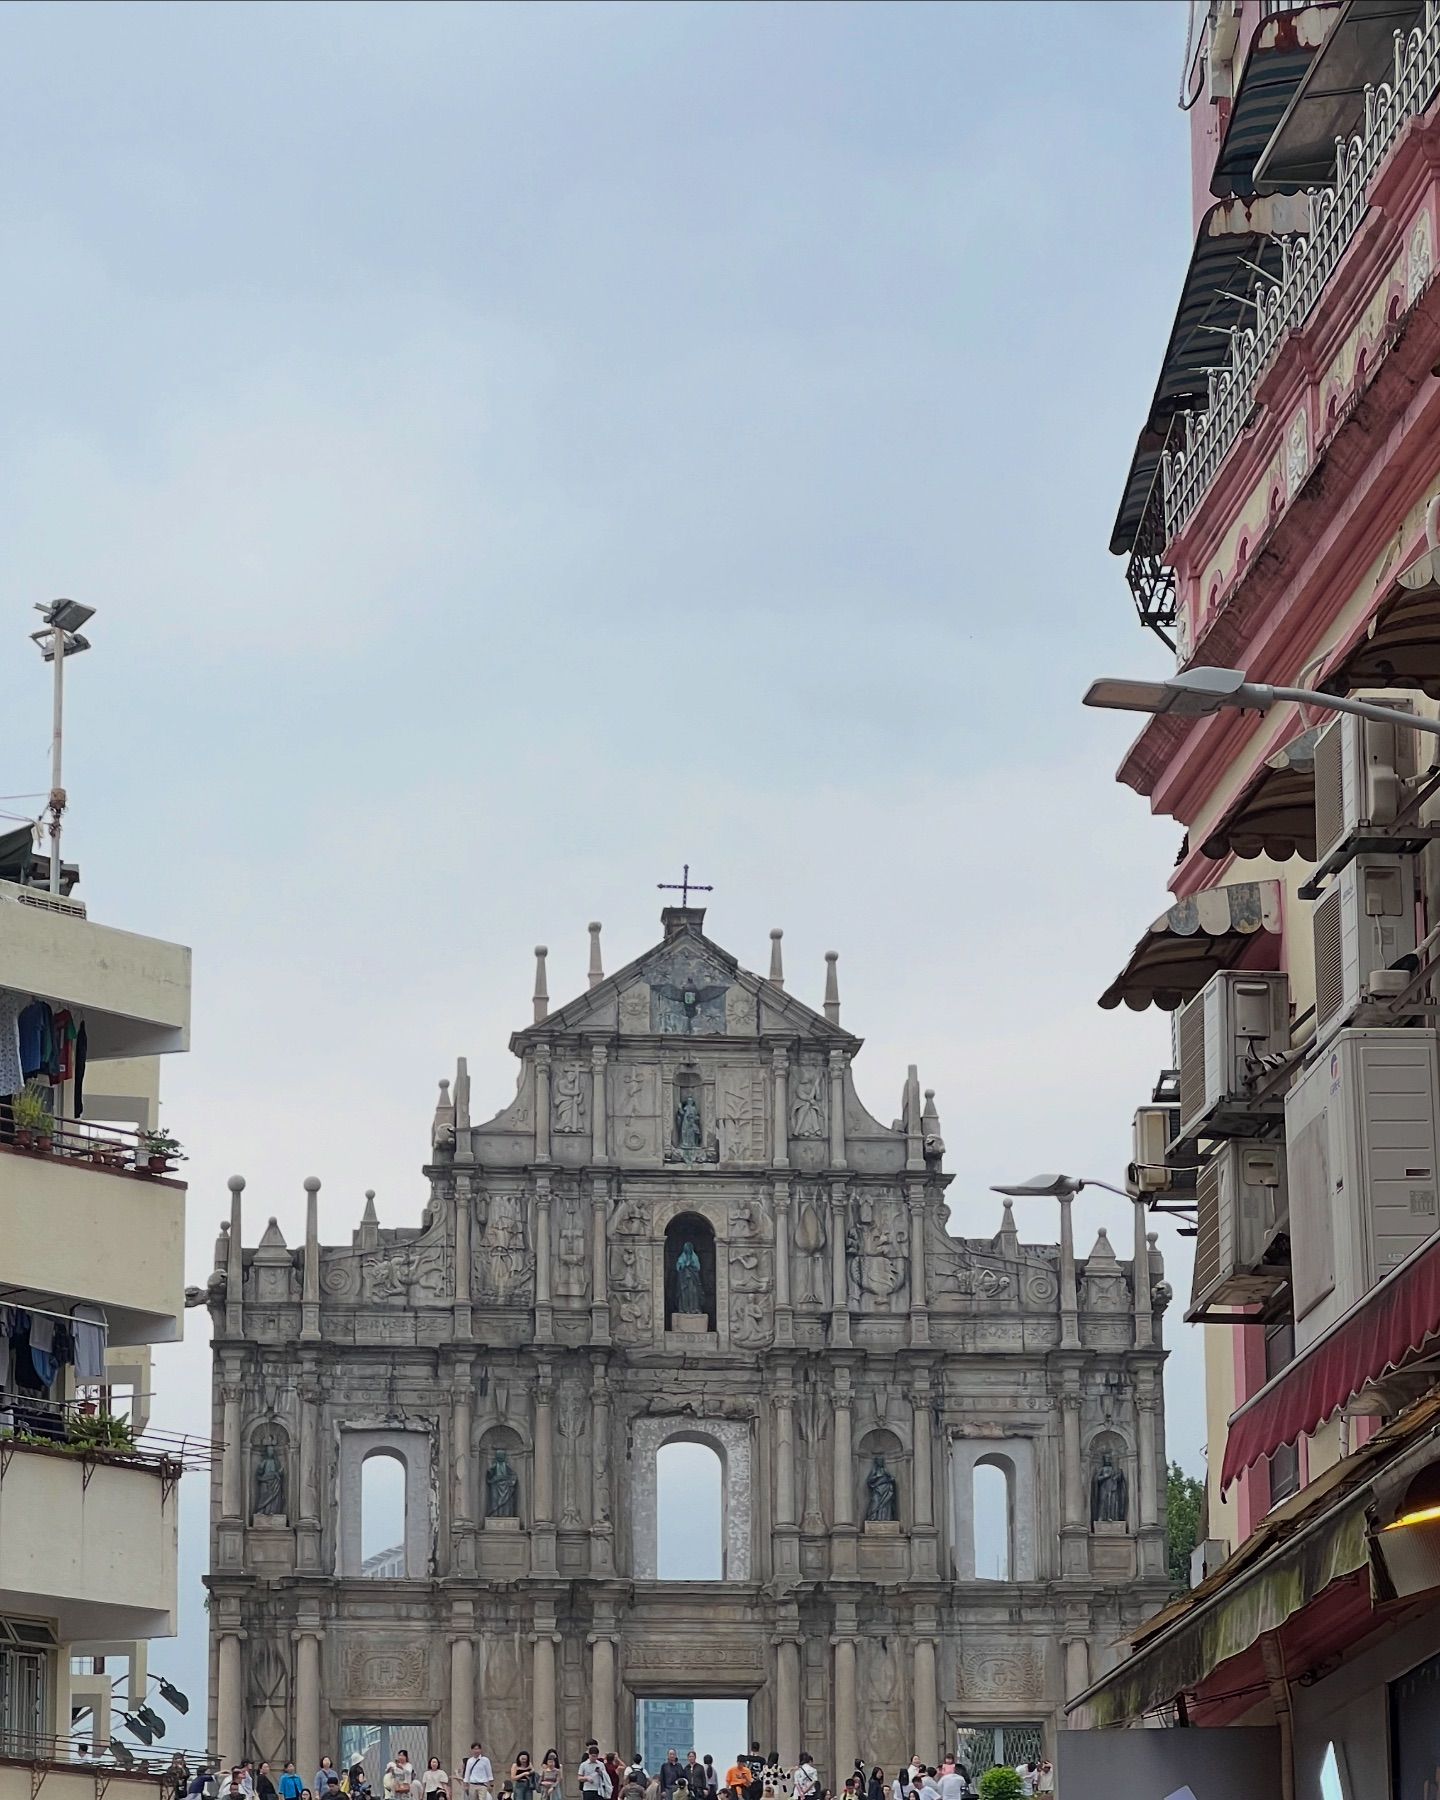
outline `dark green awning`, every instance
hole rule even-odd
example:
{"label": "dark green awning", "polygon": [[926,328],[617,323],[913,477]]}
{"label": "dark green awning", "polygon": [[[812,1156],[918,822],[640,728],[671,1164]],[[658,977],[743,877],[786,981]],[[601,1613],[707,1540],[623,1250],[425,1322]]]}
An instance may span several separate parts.
{"label": "dark green awning", "polygon": [[1308,6],[1263,19],[1255,29],[1212,178],[1211,191],[1218,198],[1255,194],[1255,168],[1316,55],[1325,42],[1341,11],[1339,4]]}

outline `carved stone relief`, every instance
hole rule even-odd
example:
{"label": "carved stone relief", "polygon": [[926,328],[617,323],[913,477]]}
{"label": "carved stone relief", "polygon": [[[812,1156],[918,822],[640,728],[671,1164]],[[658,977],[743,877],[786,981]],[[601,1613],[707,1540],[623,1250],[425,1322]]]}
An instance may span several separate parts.
{"label": "carved stone relief", "polygon": [[665,957],[647,969],[650,983],[652,1032],[674,1035],[724,1035],[726,1030],[726,995],[732,979],[719,965],[695,950]]}
{"label": "carved stone relief", "polygon": [[721,1163],[760,1163],[766,1161],[766,1076],[760,1069],[730,1067],[719,1070],[716,1081],[716,1122],[719,1156]]}
{"label": "carved stone relief", "polygon": [[557,1251],[552,1287],[556,1297],[583,1298],[589,1291],[589,1261],[584,1217],[578,1197],[573,1193],[566,1193],[560,1199],[556,1212],[556,1231]]}
{"label": "carved stone relief", "polygon": [[860,1186],[851,1191],[846,1240],[846,1261],[852,1303],[864,1312],[885,1305],[908,1285],[908,1217],[903,1203],[893,1188]]}
{"label": "carved stone relief", "polygon": [[957,1660],[957,1693],[960,1698],[1025,1699],[1043,1694],[1045,1687],[1045,1659],[1043,1645],[1022,1645],[1013,1647],[964,1649]]}
{"label": "carved stone relief", "polygon": [[823,1190],[816,1186],[801,1187],[793,1234],[794,1270],[793,1291],[798,1305],[828,1305],[828,1273],[825,1256],[828,1243],[827,1212]]}
{"label": "carved stone relief", "polygon": [[424,1641],[385,1643],[369,1638],[364,1641],[346,1644],[343,1673],[344,1692],[354,1700],[369,1699],[381,1705],[394,1698],[421,1699],[427,1694],[429,1682],[429,1651]]}
{"label": "carved stone relief", "polygon": [[798,1139],[824,1139],[827,1134],[827,1075],[823,1065],[801,1060],[794,1068],[791,1079],[790,1130],[791,1136]]}
{"label": "carved stone relief", "polygon": [[500,1305],[525,1304],[533,1284],[534,1262],[527,1248],[525,1195],[512,1189],[499,1188],[482,1194],[476,1208],[472,1261],[472,1289],[478,1299]]}
{"label": "carved stone relief", "polygon": [[286,1755],[290,1736],[289,1705],[289,1675],[286,1647],[263,1635],[251,1643],[249,1651],[249,1714],[251,1722],[251,1751],[256,1761],[270,1761],[278,1765]]}
{"label": "carved stone relief", "polygon": [[615,1125],[614,1138],[618,1155],[630,1157],[654,1158],[660,1152],[660,1087],[658,1067],[653,1065],[623,1064],[615,1067],[611,1074]]}
{"label": "carved stone relief", "polygon": [[580,1134],[589,1130],[589,1098],[590,1080],[589,1071],[578,1062],[568,1061],[556,1065],[552,1078],[552,1100],[553,1128],[557,1133]]}

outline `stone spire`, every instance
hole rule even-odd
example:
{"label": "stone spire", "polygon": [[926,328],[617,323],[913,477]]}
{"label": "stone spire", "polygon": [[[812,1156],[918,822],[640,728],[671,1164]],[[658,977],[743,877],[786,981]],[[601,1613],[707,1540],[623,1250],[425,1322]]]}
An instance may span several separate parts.
{"label": "stone spire", "polygon": [[318,1342],[321,1336],[320,1321],[320,1251],[318,1221],[318,1195],[321,1185],[319,1178],[310,1175],[303,1182],[306,1198],[306,1227],[303,1257],[301,1342]]}
{"label": "stone spire", "polygon": [[782,948],[783,931],[779,928],[773,928],[770,932],[771,947],[770,954],[769,981],[775,985],[783,988],[784,982]]}
{"label": "stone spire", "polygon": [[922,1128],[924,1152],[927,1158],[938,1158],[943,1156],[945,1149],[941,1124],[935,1104],[935,1090],[927,1088],[924,1092],[924,1105],[922,1115]]}
{"label": "stone spire", "polygon": [[591,921],[588,926],[590,942],[589,957],[588,986],[592,989],[600,985],[604,979],[601,946],[601,922]]}
{"label": "stone spire", "polygon": [[535,988],[533,1002],[533,1018],[536,1023],[544,1021],[548,1014],[548,991],[546,973],[546,960],[548,953],[546,945],[536,945],[535,950],[536,965]]}
{"label": "stone spire", "polygon": [[361,1221],[356,1237],[356,1247],[367,1250],[376,1248],[379,1240],[379,1231],[378,1216],[375,1205],[375,1189],[366,1189],[365,1196],[366,1202]]}
{"label": "stone spire", "polygon": [[995,1248],[1008,1257],[1017,1257],[1019,1252],[1019,1239],[1011,1199],[1005,1198],[1003,1205],[1003,1210],[1000,1228],[993,1242]]}
{"label": "stone spire", "polygon": [[438,1085],[439,1090],[433,1118],[431,1135],[432,1149],[437,1151],[453,1149],[455,1136],[455,1109],[450,1093],[449,1079],[441,1078]]}
{"label": "stone spire", "polygon": [[228,1337],[241,1337],[243,1333],[242,1196],[246,1184],[243,1175],[231,1175],[227,1183],[231,1198],[230,1227],[228,1235],[228,1249],[229,1261],[227,1272],[225,1330]]}
{"label": "stone spire", "polygon": [[830,1023],[838,1024],[840,1016],[840,1003],[837,972],[838,952],[828,950],[825,954],[826,968],[825,995],[823,1008],[825,1016]]}

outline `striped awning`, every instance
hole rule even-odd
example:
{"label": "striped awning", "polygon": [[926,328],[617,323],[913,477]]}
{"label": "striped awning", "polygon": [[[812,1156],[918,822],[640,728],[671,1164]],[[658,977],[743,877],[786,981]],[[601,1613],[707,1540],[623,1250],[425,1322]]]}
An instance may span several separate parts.
{"label": "striped awning", "polygon": [[1154,921],[1098,1003],[1108,1010],[1123,1004],[1137,1012],[1153,1005],[1170,1012],[1201,991],[1216,973],[1240,964],[1258,933],[1279,934],[1281,927],[1281,895],[1278,881],[1256,881],[1209,888],[1176,903]]}
{"label": "striped awning", "polygon": [[1302,80],[1342,11],[1338,4],[1307,6],[1262,19],[1255,29],[1212,177],[1211,192],[1218,197],[1248,196],[1256,192],[1255,167],[1290,104]]}
{"label": "striped awning", "polygon": [[1201,852],[1216,861],[1231,856],[1250,858],[1264,855],[1281,862],[1298,853],[1304,860],[1314,862],[1316,855],[1314,752],[1319,727],[1303,731],[1263,763],[1202,842]]}

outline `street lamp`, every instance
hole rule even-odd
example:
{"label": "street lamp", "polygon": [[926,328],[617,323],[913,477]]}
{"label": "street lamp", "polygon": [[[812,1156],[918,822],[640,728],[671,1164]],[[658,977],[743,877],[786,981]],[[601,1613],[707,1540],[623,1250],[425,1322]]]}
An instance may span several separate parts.
{"label": "street lamp", "polygon": [[63,672],[65,658],[91,648],[89,640],[80,635],[80,628],[94,616],[94,609],[71,599],[61,598],[46,604],[38,602],[35,608],[44,620],[43,629],[30,634],[41,650],[43,659],[53,665],[52,754],[51,787],[48,801],[50,849],[49,892],[59,894],[61,885],[61,819],[67,801],[62,782],[63,714]]}
{"label": "street lamp", "polygon": [[1007,1185],[992,1185],[991,1190],[1010,1197],[1072,1199],[1087,1187],[1098,1187],[1130,1200],[1137,1197],[1109,1183],[1092,1178],[1078,1178],[1063,1174],[1040,1174],[1022,1183]]}
{"label": "street lamp", "polygon": [[1250,710],[1263,713],[1284,700],[1440,735],[1440,721],[1370,702],[1354,700],[1309,689],[1252,682],[1240,670],[1200,666],[1155,682],[1106,677],[1093,682],[1084,697],[1084,704],[1093,707],[1181,717],[1205,717],[1223,710]]}

